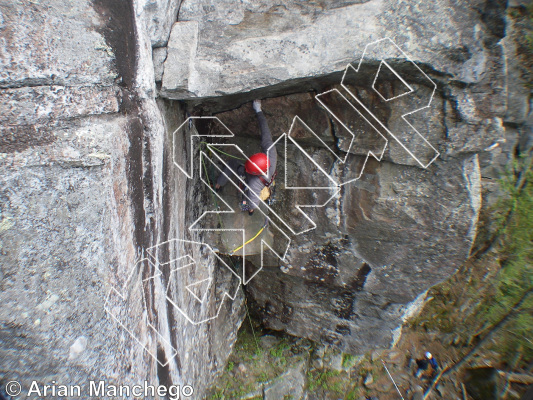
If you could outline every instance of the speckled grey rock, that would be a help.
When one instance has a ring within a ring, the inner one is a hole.
[[[288,130],[297,113],[318,132],[319,138],[297,131],[296,140],[334,177],[346,180],[361,172],[368,148],[382,148],[380,136],[367,136],[351,149],[339,123],[316,105],[313,94],[338,86],[346,63],[357,63],[367,43],[390,35],[439,87],[430,108],[410,119],[441,155],[429,168],[423,170],[397,142],[390,139],[381,162],[369,160],[362,178],[344,187],[328,207],[310,212],[318,227],[311,233],[294,238],[284,264],[271,257],[268,266],[250,283],[249,291],[266,326],[356,352],[388,347],[398,339],[403,321],[421,308],[427,288],[451,275],[468,255],[477,231],[482,192],[484,205],[495,202],[500,192],[490,181],[509,165],[516,153],[525,154],[532,148],[530,94],[521,83],[527,76],[522,57],[515,57],[522,41],[520,18],[507,16],[499,3],[477,0],[473,3],[368,1],[254,2],[152,0],[127,2],[42,0],[29,2],[0,0],[0,287],[1,375],[22,381],[25,388],[32,379],[85,384],[89,376],[120,384],[133,384],[145,379],[154,384],[192,384],[199,398],[225,364],[244,314],[242,290],[233,301],[221,302],[224,293],[238,288],[237,282],[219,273],[202,306],[173,277],[171,256],[184,254],[186,245],[161,247],[131,276],[136,261],[157,244],[176,238],[204,240],[186,229],[204,209],[209,193],[184,178],[174,167],[173,156],[186,163],[190,160],[183,135],[174,149],[171,134],[191,112],[204,116],[216,111],[251,149],[254,144],[253,111],[238,107],[256,97],[272,97],[263,104],[275,137]],[[303,221],[291,205],[313,199],[311,192],[279,190],[276,206],[282,216],[298,225]],[[268,389],[275,399],[304,384],[301,370]],[[405,123],[399,110],[383,105],[376,112],[389,127],[400,127]],[[292,176],[306,168],[306,158],[293,147],[287,153]],[[103,310],[105,298],[125,326],[135,328],[146,350]],[[215,255],[195,249],[192,253],[204,260],[206,274],[219,271]],[[206,324],[192,325],[183,314],[207,315],[220,309],[219,317]],[[385,80],[378,83],[379,94],[397,93],[402,85]],[[109,292],[132,282],[131,303]],[[374,101],[377,95],[356,81],[353,85],[362,100]],[[410,77],[406,63],[395,60],[390,66]],[[345,165],[321,144],[332,146],[335,154],[350,153]],[[189,283],[197,279],[196,269],[180,271]],[[360,133],[369,131],[361,123],[344,114]],[[430,91],[432,85],[419,79],[414,83]],[[318,174],[303,175],[303,179],[325,179]],[[361,69],[363,81],[372,76]],[[154,274],[158,260],[162,274]],[[168,99],[188,100],[179,104]]]
[[[297,400],[302,399],[304,392],[304,388],[306,380],[305,371],[305,362],[301,362],[292,367],[272,383],[264,387],[264,400],[276,400],[286,398],[291,398]]]
[[[152,53],[154,68],[154,77],[156,82],[161,82],[163,74],[163,64],[167,57],[167,48],[165,47],[162,47],[158,48],[154,48]]]
[[[166,45],[168,41],[172,25],[176,21],[182,0],[140,0],[134,2],[137,14],[140,14],[140,18],[145,22],[145,28],[147,31],[152,47],[158,48]]]
[[[367,44],[386,37],[394,37],[396,42],[414,60],[461,81],[475,83],[482,81],[493,64],[493,53],[482,42],[497,41],[502,35],[501,9],[493,10],[482,1],[460,5],[446,0],[429,3],[398,3],[386,0],[317,2],[309,3],[290,1],[282,5],[272,2],[243,2],[197,0],[184,2],[178,20],[173,29],[181,31],[181,24],[197,23],[198,43],[191,52],[182,54],[188,61],[189,69],[182,78],[183,82],[164,85],[162,96],[181,99],[226,95],[264,88],[262,92],[268,93],[268,86],[285,85],[305,77],[314,77],[342,70],[349,62],[357,62]],[[176,59],[167,59],[164,70],[174,70]],[[168,46],[177,47],[175,41],[171,38]]]
[[[201,240],[181,230],[195,212],[191,208],[204,194],[172,169],[171,132],[185,117],[179,106],[156,102],[154,73],[150,50],[150,33],[165,27],[146,27],[145,20],[133,11],[143,5],[136,2],[80,1],[70,4],[53,0],[35,1],[0,1],[0,116],[0,343],[0,379],[19,380],[26,391],[33,379],[41,383],[79,384],[87,394],[89,380],[96,379],[120,385],[132,385],[145,380],[152,385],[191,384],[199,397],[224,365],[243,317],[242,294],[225,303],[220,292],[238,289],[237,280],[226,283],[213,254],[200,256],[214,280],[202,308],[206,314],[221,306],[218,319],[206,324],[193,325],[166,297],[179,304],[183,311],[192,313],[199,309],[197,300],[172,279],[168,265],[157,275],[152,263],[136,263],[149,247],[176,237]],[[191,268],[180,277],[194,282],[199,272]],[[137,335],[134,339],[123,327],[133,327]],[[175,245],[167,254],[186,251]],[[104,307],[120,318],[121,326]]]

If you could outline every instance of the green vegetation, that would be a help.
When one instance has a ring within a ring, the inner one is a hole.
[[[284,338],[276,347],[270,349],[270,355],[275,358],[279,360],[280,365],[285,365],[287,360],[285,356],[284,356],[286,349],[287,351],[290,347],[290,346]]]
[[[352,355],[348,354],[343,354],[342,362],[342,366],[343,368],[347,368],[351,367],[354,358]]]
[[[211,400],[215,400],[222,399],[224,398],[223,391],[222,389],[211,394],[212,395],[208,398]]]
[[[433,299],[426,306],[420,316],[411,322],[411,329],[445,333],[452,335],[451,343],[456,349],[455,359],[460,359],[470,349],[479,344],[494,356],[493,362],[509,365],[516,369],[523,367],[533,358],[533,315],[530,311],[533,307],[533,172],[524,159],[514,164],[513,171],[501,180],[501,187],[507,195],[491,209],[492,220],[496,222],[495,239],[491,241],[492,249],[476,260],[472,260],[464,265],[454,277],[431,290],[429,296]]]
[[[338,393],[342,393],[342,391],[344,384],[342,377],[339,377],[340,373],[336,371],[324,369],[324,370],[308,372],[309,390],[314,391],[320,388],[327,391]]]
[[[528,19],[529,23],[533,25],[533,3],[530,3],[526,9],[526,18]],[[530,53],[533,53],[533,30],[526,34],[526,39]]]
[[[234,366],[234,362],[230,361],[229,361],[226,369],[231,372],[233,370]]]
[[[281,339],[268,348],[264,348],[256,338],[264,334],[258,326],[253,330],[251,326],[252,320],[248,320],[239,330],[237,340],[224,372],[217,382],[217,386],[211,389],[206,397],[211,400],[222,399],[237,399],[253,393],[261,392],[264,383],[274,380],[286,371],[288,366],[300,363],[307,355],[311,344],[306,340],[288,337]]]
[[[348,369],[355,365],[355,358],[353,355],[344,353],[342,357],[342,366],[344,369]]]
[[[347,394],[345,398],[347,400],[355,400],[358,398],[359,392],[355,387],[354,389],[350,390]]]
[[[517,352],[522,351],[524,359],[533,359],[533,344],[528,338],[533,337],[533,314],[526,311],[533,309],[533,170],[522,163],[517,163],[515,170],[519,172],[502,180],[502,186],[509,195],[497,205],[500,211],[499,217],[502,222],[499,232],[501,243],[500,247],[501,269],[493,281],[490,290],[491,296],[485,296],[478,309],[478,317],[484,321],[483,330],[487,330],[511,312],[514,314],[501,333],[502,338],[499,349],[504,361],[510,361]],[[515,305],[526,296],[519,309],[513,310]]]
[[[265,371],[261,372],[258,378],[258,382],[262,382],[260,383],[267,382],[269,380],[268,375]]]

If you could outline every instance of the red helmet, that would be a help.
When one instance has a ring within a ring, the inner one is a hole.
[[[246,172],[252,175],[257,175],[266,174],[270,166],[270,163],[266,154],[262,153],[253,154],[245,164],[245,168]]]

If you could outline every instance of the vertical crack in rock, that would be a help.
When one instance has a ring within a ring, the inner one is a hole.
[[[135,245],[138,250],[138,256],[141,256],[141,249],[145,249],[157,242],[158,234],[155,223],[153,177],[153,165],[150,135],[146,133],[150,123],[136,91],[134,87],[138,64],[138,46],[134,10],[132,0],[117,3],[104,0],[94,0],[95,7],[100,13],[104,20],[109,21],[102,30],[108,43],[116,55],[116,66],[120,76],[124,94],[121,109],[123,114],[129,116],[127,124],[127,131],[129,142],[127,162],[127,173],[129,194],[133,211]],[[158,308],[164,306],[170,333],[175,322],[168,300],[159,305],[154,302],[156,289],[154,278],[148,280],[144,287],[145,304],[149,319],[154,326],[161,328]],[[165,366],[158,364],[157,375],[161,383],[168,386],[172,384],[171,374],[164,350],[157,344],[157,360]],[[149,263],[149,269],[142,271],[143,280],[153,277],[156,272]],[[167,287],[169,279],[169,271],[163,271],[163,288]],[[176,348],[176,341],[171,332],[170,338]],[[170,214],[163,218],[172,218]]]
[[[144,150],[143,133],[143,125],[140,118],[134,118],[129,121],[128,131],[128,135],[130,146],[128,151],[127,168],[130,196],[134,213],[135,233],[136,246],[139,248],[145,247],[149,244],[146,229],[146,218],[144,205],[144,201],[143,166],[144,162],[143,157]]]
[[[489,46],[494,44],[504,37],[505,35],[506,24],[505,19],[507,4],[507,0],[486,0],[480,13],[481,13],[481,20],[486,26],[492,37],[486,40],[486,44]]]
[[[167,362],[168,362],[165,353],[164,349],[158,345],[157,350],[157,374],[160,384],[166,386],[167,388],[171,386],[173,382]]]
[[[363,290],[368,275],[371,271],[370,267],[367,263],[363,263],[363,264],[357,273],[356,277],[351,284],[353,289],[356,291],[360,291]]]
[[[162,208],[163,218],[161,230],[160,242],[164,243],[171,239],[171,225],[173,213],[171,181],[174,164],[168,161],[173,157],[169,153],[173,152],[165,146],[162,163],[163,183],[163,189]],[[170,341],[173,348],[178,349],[177,333],[174,333],[178,330],[179,324],[175,317],[172,305],[167,298],[166,303],[166,308],[168,324],[170,328]],[[180,353],[178,353],[170,362],[175,363],[178,372],[180,375],[182,370]],[[170,272],[168,267],[163,269],[163,273],[162,277],[164,284],[165,289],[170,279]],[[163,246],[161,251],[167,253],[160,256],[167,261],[170,257],[168,246]]]
[[[108,44],[114,50],[116,66],[123,84],[128,90],[132,90],[135,78],[135,73],[137,65],[137,34],[135,26],[134,17],[133,0],[118,1],[106,0],[92,0],[96,10],[101,15],[102,20],[106,22],[104,26],[101,30]]]

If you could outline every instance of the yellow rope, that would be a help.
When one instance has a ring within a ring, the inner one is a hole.
[[[258,237],[262,232],[265,229],[266,225],[264,225],[258,232],[255,236],[246,242],[229,253],[232,255],[236,252],[243,248],[246,245],[250,243]]]

